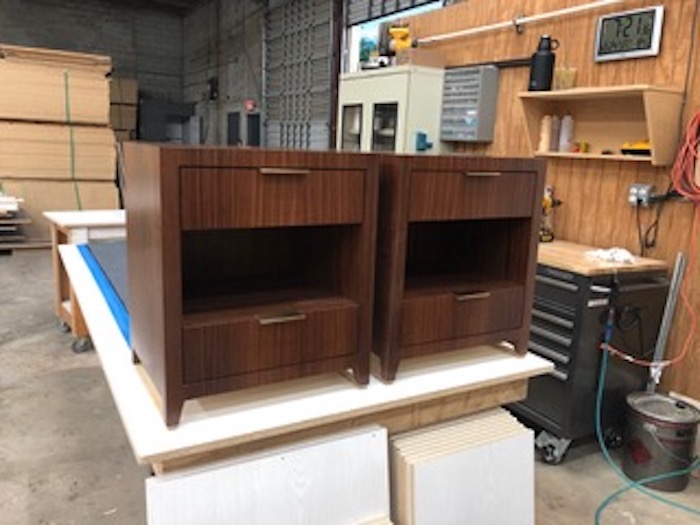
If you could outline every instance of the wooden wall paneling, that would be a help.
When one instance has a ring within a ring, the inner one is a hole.
[[[654,74],[654,79],[652,83],[663,85],[672,85],[683,89],[686,82],[688,68],[692,43],[688,29],[693,26],[688,25],[697,14],[697,2],[688,1],[672,2],[660,2],[666,6],[661,50],[666,60],[658,60],[650,59],[646,61]]]
[[[572,160],[560,160],[558,159],[548,162],[548,172],[555,181],[556,179],[555,194],[562,200],[563,205],[556,210],[555,235],[560,238],[566,240],[570,240],[571,232],[575,232],[578,225],[578,218],[576,212],[578,209],[578,201],[581,196],[580,187],[574,187],[579,183],[572,178],[571,173]]]
[[[699,60],[697,59],[700,48],[700,30],[698,26],[700,23],[700,3],[696,3],[694,12],[691,16],[695,27],[695,37],[692,43],[687,60],[689,71],[688,77],[685,109],[682,121],[684,130],[685,126],[696,112],[700,111],[700,65],[698,65]]]
[[[582,243],[587,244],[592,244],[597,226],[597,218],[599,214],[599,207],[601,204],[599,191],[601,180],[605,175],[603,168],[603,161],[588,162],[582,163],[575,160],[572,163],[572,177],[576,180],[582,182],[582,194],[579,201],[581,205],[579,217],[580,218],[579,233]]]
[[[698,352],[697,332],[687,356],[681,365],[669,367],[663,376],[662,388],[687,393],[696,399],[700,397],[700,387],[697,380],[697,371],[700,366],[700,352]],[[667,256],[669,260],[676,257],[676,253],[679,249],[689,256],[688,246],[692,230],[693,211],[688,204],[678,204],[670,215],[669,220],[673,223],[668,230],[660,229],[660,236],[671,230],[679,234],[671,238],[662,237],[662,242],[675,245],[672,253]],[[679,299],[669,340],[666,351],[666,358],[672,358],[678,356],[683,350],[691,325],[691,317],[682,299]],[[698,286],[698,268],[696,263],[695,269],[687,268],[684,283],[687,288],[690,310],[696,313],[700,311],[700,290]],[[696,243],[699,232],[695,231]]]
[[[628,0],[624,4],[605,7],[587,12],[527,25],[522,34],[506,29],[430,44],[425,47],[442,55],[448,67],[528,57],[534,52],[540,34],[549,34],[562,42],[557,53],[557,65],[577,68],[577,86],[608,86],[626,84],[650,84],[679,89],[687,88],[686,101],[681,127],[700,109],[700,68],[697,61],[700,6],[696,0],[680,0],[665,2],[664,26],[661,49],[657,57],[599,63],[593,61],[594,36],[598,17],[602,14],[660,4],[657,0]],[[629,187],[634,182],[654,183],[658,191],[664,191],[669,182],[670,168],[657,169],[642,163],[607,161],[594,162],[553,159],[548,162],[547,184],[554,184],[556,195],[564,204],[553,213],[557,238],[604,247],[620,246],[639,253],[636,212],[626,201]],[[500,22],[521,15],[532,15],[582,4],[580,0],[545,0],[512,2],[508,0],[471,0],[409,19],[413,36],[419,38]],[[457,145],[455,151],[475,155],[515,156],[532,154],[517,92],[527,89],[528,67],[501,70],[494,142],[484,145]],[[667,204],[661,217],[657,247],[649,250],[647,256],[664,259],[672,269],[677,251],[689,252],[688,233],[692,224],[692,208],[686,203],[673,202]],[[700,382],[693,380],[690,365],[666,371],[663,388],[678,390],[696,398],[700,397]],[[677,355],[691,324],[684,313],[676,317],[666,355]],[[639,213],[645,230],[654,219],[655,211],[643,209]],[[693,290],[691,303],[700,309],[700,290]],[[700,362],[700,352],[694,345],[689,363]],[[630,141],[647,137],[630,137]]]
[[[600,213],[600,200],[604,201],[608,199],[612,199],[621,194],[624,183],[621,173],[622,162],[614,162],[606,167],[600,177],[601,181],[598,195],[595,199],[597,212]],[[592,245],[597,246],[602,246],[612,238],[614,230],[618,221],[616,215],[625,208],[618,205],[611,209],[614,219],[606,221],[596,221],[597,225],[596,229],[594,233]]]

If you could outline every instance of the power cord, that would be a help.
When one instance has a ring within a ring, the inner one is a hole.
[[[683,195],[673,189],[673,182],[671,182],[664,193],[660,195],[654,195],[649,198],[649,204],[656,204],[655,217],[651,224],[644,231],[641,222],[641,212],[640,207],[642,203],[638,201],[636,209],[636,219],[639,247],[640,245],[640,256],[645,256],[646,251],[656,247],[657,241],[660,218],[666,203],[671,200],[684,199]]]

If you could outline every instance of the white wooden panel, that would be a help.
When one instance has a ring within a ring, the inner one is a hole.
[[[413,465],[414,524],[419,525],[463,525],[469,523],[484,525],[534,525],[534,459],[532,430],[524,430],[517,435]]]
[[[388,460],[386,428],[372,427],[366,429],[342,434],[220,464],[146,480],[148,516],[148,525],[225,525],[234,524],[257,525],[300,524],[313,525],[354,524],[386,519],[389,514]]]
[[[391,481],[393,518],[399,525],[460,525],[470,523],[481,525],[529,525],[534,521],[534,465],[533,434],[503,409],[499,408],[391,437]]]
[[[49,222],[57,224],[59,226],[68,228],[91,227],[100,227],[125,226],[126,222],[125,210],[84,210],[82,211],[47,211],[43,213]]]

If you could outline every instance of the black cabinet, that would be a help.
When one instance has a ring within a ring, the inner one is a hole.
[[[602,353],[601,348],[612,291],[617,291],[614,296],[615,313],[612,346],[640,359],[652,359],[669,284],[665,269],[585,275],[538,263],[530,331],[529,350],[552,361],[556,367],[550,374],[530,379],[527,399],[510,407],[514,412],[544,431],[545,438],[538,437],[538,445],[545,449],[545,460],[558,463],[571,441],[593,435],[595,431],[595,401]],[[627,394],[645,388],[649,370],[611,356],[605,381],[602,423],[607,438],[614,439],[621,436],[625,419]]]

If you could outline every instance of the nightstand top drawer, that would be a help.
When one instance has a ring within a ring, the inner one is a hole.
[[[186,230],[228,228],[247,228],[308,225],[352,224],[362,222],[364,215],[365,183],[366,171],[361,170],[288,168],[284,167],[237,167],[233,168],[183,168],[180,172],[180,199],[182,228]]]
[[[493,170],[477,170],[466,169],[453,171],[411,171],[410,178],[408,217],[409,221],[474,219],[483,218],[522,217],[532,216],[533,210],[533,202],[537,179],[535,172],[517,172]]]

